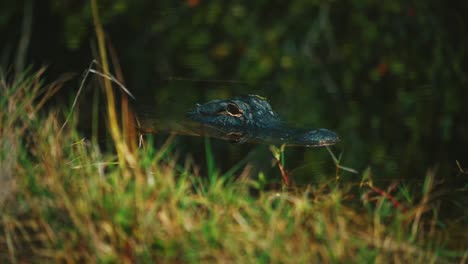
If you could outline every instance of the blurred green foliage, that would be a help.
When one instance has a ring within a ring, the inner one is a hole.
[[[127,85],[139,93],[154,91],[156,98],[179,98],[191,103],[216,97],[250,93],[257,93],[269,98],[273,106],[288,120],[296,124],[331,128],[341,135],[343,142],[336,150],[344,150],[344,163],[358,170],[370,166],[378,174],[387,177],[423,177],[427,168],[437,166],[443,177],[457,175],[455,159],[467,166],[468,123],[466,118],[468,93],[467,56],[468,39],[466,17],[468,2],[417,1],[378,1],[358,0],[336,1],[210,1],[196,0],[178,1],[108,0],[99,1],[104,24],[110,40],[117,49],[127,80]],[[73,64],[75,71],[81,71],[89,61],[89,40],[93,38],[93,29],[88,1],[51,0],[42,3],[36,17],[46,14],[51,17],[45,26],[36,25],[36,39],[40,38],[44,29],[56,30],[51,39],[40,41],[41,48],[32,51],[30,55],[35,62],[41,61],[41,50],[52,50],[44,60],[66,68]],[[249,85],[224,86],[220,84],[214,90],[208,86],[191,90],[181,98],[180,93],[162,89],[158,81],[173,77],[201,79],[241,80]],[[326,151],[296,150],[291,150],[289,161],[294,165],[307,164],[328,156]],[[6,25],[15,9],[7,8],[0,11],[0,27],[7,31]],[[311,169],[319,171],[320,163]]]

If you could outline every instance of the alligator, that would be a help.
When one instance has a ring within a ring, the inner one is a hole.
[[[197,104],[194,109],[187,112],[187,117],[196,124],[201,125],[203,131],[201,134],[241,143],[248,142],[294,146],[303,146],[308,147],[333,145],[340,141],[339,137],[335,132],[322,128],[313,130],[297,128],[286,125],[263,97],[256,95],[248,95],[231,98],[233,99],[221,99],[210,101],[204,104]]]

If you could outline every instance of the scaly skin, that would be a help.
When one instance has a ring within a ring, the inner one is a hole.
[[[340,141],[336,133],[323,128],[312,130],[294,128],[286,126],[272,109],[269,103],[262,97],[254,95],[245,96],[222,100],[214,100],[202,105],[197,104],[195,108],[187,113],[188,118],[196,123],[204,126],[206,130],[207,134],[225,139],[241,142],[256,142],[270,144],[281,144],[301,146],[323,146],[332,145]]]

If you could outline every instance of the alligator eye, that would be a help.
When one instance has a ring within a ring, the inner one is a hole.
[[[242,115],[243,113],[241,109],[235,104],[233,103],[229,103],[226,108],[227,115],[228,114],[232,116],[238,117]]]

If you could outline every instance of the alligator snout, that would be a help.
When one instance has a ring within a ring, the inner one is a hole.
[[[296,141],[298,145],[315,146],[323,146],[332,145],[338,143],[340,140],[339,136],[334,132],[330,130],[321,128],[322,129],[318,129],[305,132],[300,134],[296,137],[294,141]]]

